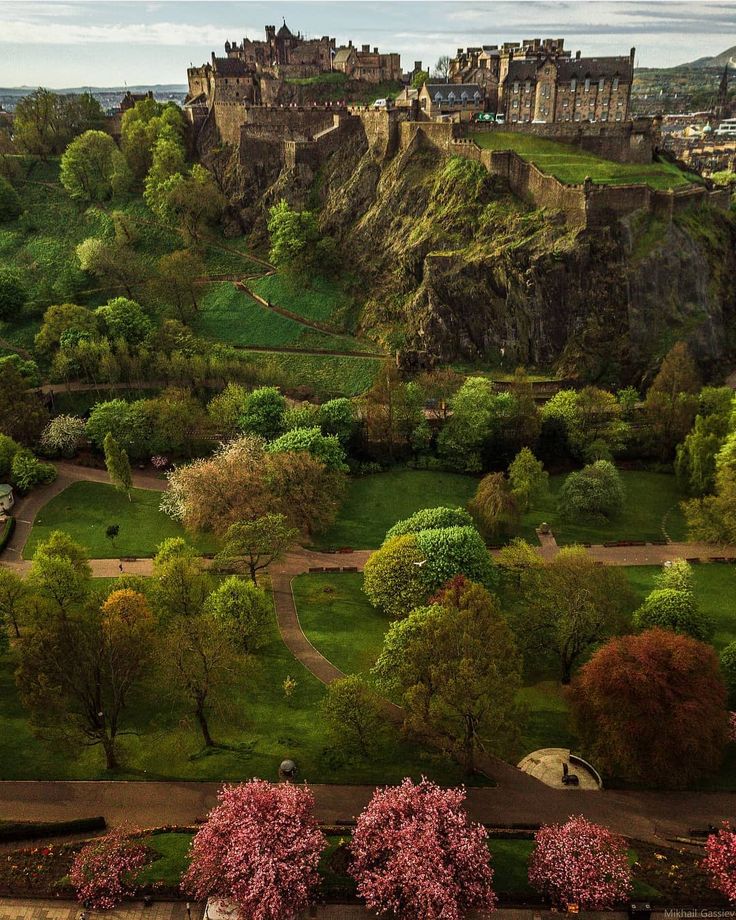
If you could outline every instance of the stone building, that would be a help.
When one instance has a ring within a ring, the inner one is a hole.
[[[478,83],[465,84],[455,83],[431,83],[427,82],[422,87],[418,95],[419,109],[430,118],[455,113],[466,113],[470,115],[484,110],[485,104],[485,95],[484,88]]]
[[[399,82],[402,78],[400,55],[396,53],[380,53],[376,46],[371,50],[370,45],[363,45],[359,51],[350,41],[348,46],[339,48],[334,57],[333,66],[335,70],[346,74],[349,78],[377,84],[390,81]]]
[[[460,49],[450,63],[449,76],[451,82],[461,84],[476,83],[484,87],[488,109],[504,114],[506,123],[621,122],[630,120],[630,96],[633,79],[634,49],[626,56],[585,58],[564,49],[564,39],[534,39],[520,42]]]

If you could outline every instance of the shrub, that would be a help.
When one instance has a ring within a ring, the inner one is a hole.
[[[708,641],[714,633],[714,623],[710,618],[698,610],[693,596],[690,592],[671,588],[660,588],[652,591],[638,610],[634,612],[633,620],[635,627],[644,630],[656,627],[689,636],[702,641]]]
[[[736,904],[736,831],[732,830],[728,822],[724,822],[718,833],[709,835],[705,843],[706,857],[701,864],[709,876],[711,885],[728,899],[732,904]]]
[[[22,207],[20,199],[15,189],[5,177],[0,176],[0,223],[9,222],[17,219],[20,215],[22,211]]]
[[[336,742],[352,750],[357,750],[364,756],[368,756],[382,729],[384,721],[381,696],[359,675],[350,675],[330,683],[323,701],[323,713],[330,732]]]
[[[276,387],[262,387],[254,390],[246,396],[243,412],[239,420],[239,426],[243,432],[259,435],[268,440],[278,437],[284,431],[284,415],[286,408],[286,400]]]
[[[468,504],[468,508],[481,532],[489,539],[498,539],[501,535],[508,534],[517,526],[520,517],[517,499],[503,473],[498,472],[488,474],[480,481],[475,494]]]
[[[364,567],[363,590],[371,603],[393,617],[405,616],[411,609],[420,605],[425,597],[424,589],[420,575],[420,566],[424,557],[417,546],[416,535],[407,534],[385,541],[382,547],[369,557]]]
[[[11,473],[13,459],[16,454],[21,448],[20,444],[13,439],[3,434],[0,434],[0,480],[5,480],[9,478]]]
[[[10,268],[1,268],[0,273],[0,320],[8,320],[15,319],[25,304],[27,295],[26,289],[22,279],[18,272]]]
[[[320,461],[329,469],[345,472],[349,469],[345,461],[345,452],[337,436],[333,435],[325,436],[318,427],[310,428],[295,428],[288,431],[272,442],[268,447],[269,452],[276,453],[286,452],[305,451],[311,454],[316,460]]]
[[[736,701],[736,640],[726,646],[721,653],[720,658],[721,669],[727,689],[729,693],[729,697],[732,702]]]
[[[428,529],[436,529],[457,526],[473,526],[473,520],[469,513],[460,507],[440,507],[421,509],[406,519],[399,521],[386,533],[385,541],[397,536],[415,533]]]
[[[530,860],[529,883],[563,910],[575,904],[585,910],[605,910],[626,899],[631,891],[632,879],[625,841],[605,828],[590,822],[582,816],[571,817],[564,825],[548,825],[541,828],[535,836],[535,847]]]
[[[52,464],[40,462],[30,450],[22,449],[14,455],[11,471],[13,483],[23,494],[37,486],[52,483],[57,475],[56,469]]]
[[[145,865],[147,858],[145,846],[125,836],[119,828],[107,835],[89,842],[75,857],[69,875],[79,901],[94,909],[105,910],[111,909],[135,891],[135,873]]]
[[[558,503],[561,516],[566,520],[574,520],[580,517],[586,517],[610,519],[622,512],[625,497],[623,485],[619,474],[613,464],[605,460],[599,460],[576,472],[570,473],[565,480],[559,494]]]
[[[41,444],[45,451],[52,453],[58,453],[69,458],[76,453],[85,436],[85,421],[75,416],[69,415],[59,415],[51,420],[41,434]]]
[[[471,909],[493,910],[496,900],[492,885],[493,876],[486,844],[487,833],[481,825],[470,823],[463,807],[464,791],[460,789],[443,789],[425,779],[416,785],[407,777],[400,786],[377,789],[368,805],[358,818],[350,847],[352,855],[351,873],[357,882],[359,895],[364,899],[369,910],[399,916],[405,920],[459,920]]]

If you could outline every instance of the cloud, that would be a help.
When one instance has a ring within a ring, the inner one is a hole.
[[[84,45],[89,44],[124,44],[171,46],[211,45],[219,48],[229,36],[241,36],[258,31],[245,29],[242,23],[233,27],[218,26],[210,24],[198,25],[176,22],[90,24],[66,22],[55,22],[52,27],[47,23],[40,25],[38,21],[20,18],[7,18],[0,29],[0,44]]]

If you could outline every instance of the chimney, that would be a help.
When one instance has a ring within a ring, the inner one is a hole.
[[[374,47],[373,52],[374,54],[378,54],[378,47]]]
[[[579,60],[581,56],[581,52],[582,51],[578,50],[576,52],[575,58],[576,56],[576,60]]]
[[[370,51],[370,46],[369,44],[366,44],[362,45],[362,52],[365,53],[369,53]]]

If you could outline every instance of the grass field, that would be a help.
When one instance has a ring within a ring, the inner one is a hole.
[[[185,536],[183,528],[159,510],[161,493],[149,490],[133,489],[132,501],[109,485],[95,482],[76,482],[50,501],[40,512],[35,521],[24,550],[24,558],[31,558],[38,543],[46,538],[53,530],[63,530],[87,549],[90,558],[117,558],[123,556],[153,556],[160,542],[170,537]],[[216,547],[213,540],[204,537],[189,538],[203,552],[214,551]],[[119,524],[120,532],[113,545],[105,534],[109,524]]]
[[[327,323],[334,321],[337,315],[344,315],[350,308],[350,297],[343,292],[335,282],[319,278],[310,279],[307,284],[297,283],[279,274],[273,274],[254,279],[250,283],[253,289],[264,298],[295,314],[312,321]]]
[[[674,476],[669,474],[622,470],[621,475],[626,495],[623,514],[609,523],[589,522],[561,522],[557,512],[557,496],[565,476],[551,476],[549,495],[523,516],[520,535],[532,542],[536,542],[535,527],[544,521],[550,524],[559,543],[589,542],[596,543],[619,540],[662,540],[668,535],[673,540],[683,540],[686,535],[685,523],[679,504],[683,497],[679,490]]]
[[[327,399],[337,396],[357,396],[370,388],[380,367],[380,359],[361,356],[267,352],[241,352],[237,354],[241,360],[257,367],[260,380],[272,382],[286,389],[309,389],[322,398]]]
[[[266,644],[258,650],[252,662],[231,673],[232,683],[212,706],[211,729],[218,747],[203,750],[194,720],[176,699],[168,699],[152,669],[149,684],[142,687],[130,703],[122,727],[129,733],[120,738],[120,757],[123,767],[113,778],[121,780],[183,780],[236,781],[253,776],[276,780],[279,762],[290,757],[298,764],[300,781],[334,783],[395,783],[408,775],[418,779],[423,773],[442,783],[460,783],[461,770],[449,760],[402,741],[393,727],[386,724],[383,736],[372,749],[370,759],[350,758],[328,736],[320,712],[325,686],[295,660],[282,641],[274,617],[266,633]],[[0,779],[109,779],[100,749],[53,744],[35,737],[20,702],[13,676],[16,664],[13,650],[0,656]],[[284,698],[283,683],[288,675],[297,682],[291,699]]]
[[[486,131],[473,131],[471,137],[482,148],[497,150],[513,150],[524,159],[532,162],[544,172],[554,176],[565,184],[581,184],[588,176],[597,184],[612,185],[636,183],[646,184],[655,189],[666,189],[686,186],[695,180],[694,176],[685,173],[672,164],[662,161],[646,164],[620,163],[597,156],[572,146],[523,133],[493,129]]]
[[[317,540],[321,548],[337,548],[347,546],[355,548],[375,548],[380,546],[388,529],[399,520],[408,517],[419,509],[444,505],[464,507],[478,485],[474,477],[451,473],[401,469],[352,479],[345,500],[334,525]]]

